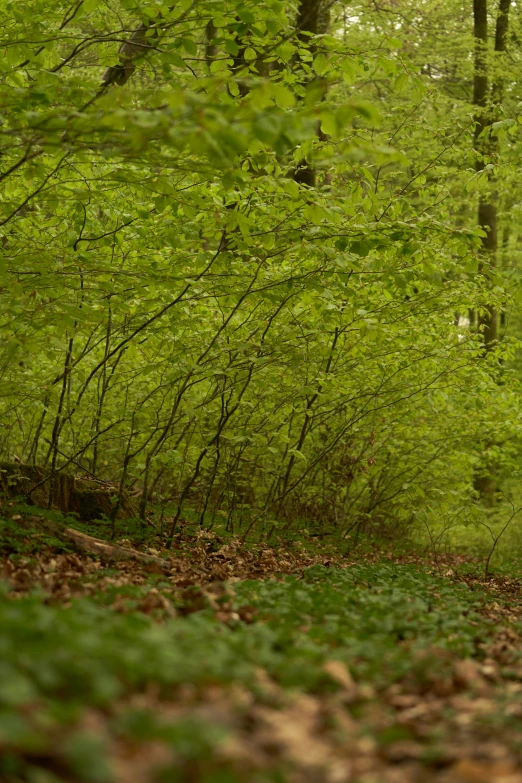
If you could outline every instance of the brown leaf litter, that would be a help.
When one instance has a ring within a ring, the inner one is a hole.
[[[157,550],[149,548],[148,552],[137,552],[138,558],[128,557],[135,551],[119,542],[113,545],[74,531],[80,541],[87,538],[103,545],[88,554],[84,552],[55,554],[51,549],[42,549],[37,555],[29,557],[4,558],[0,560],[0,578],[6,579],[11,588],[10,597],[14,598],[38,587],[46,593],[49,601],[67,603],[74,598],[111,590],[114,595],[113,606],[123,612],[131,599],[124,594],[127,586],[138,586],[148,593],[136,609],[149,613],[157,609],[166,610],[166,616],[173,616],[171,599],[182,591],[184,614],[204,608],[222,584],[247,579],[282,578],[288,574],[299,574],[313,565],[334,565],[332,559],[321,554],[311,555],[303,551],[291,551],[263,546],[247,548],[237,538],[224,542],[215,534],[202,532],[192,537],[189,552],[170,554],[162,558]],[[231,607],[223,600],[219,606],[212,606],[220,615],[219,619],[225,620]],[[256,607],[242,607],[242,621],[252,622]],[[154,575],[162,582],[161,592],[149,583]],[[114,551],[121,551],[123,559],[114,559]],[[109,575],[103,564],[111,566]],[[337,567],[344,566],[339,558]]]
[[[356,682],[347,665],[336,659],[327,660],[322,668],[337,688],[336,693],[302,693],[284,689],[263,670],[257,672],[255,689],[238,685],[214,684],[196,687],[186,683],[167,699],[152,684],[146,691],[115,702],[110,711],[83,710],[74,724],[54,735],[49,727],[46,767],[61,775],[65,740],[76,731],[95,733],[107,746],[114,783],[159,783],[163,769],[174,769],[180,783],[196,783],[221,770],[225,780],[229,771],[239,783],[269,782],[273,770],[283,770],[285,783],[522,783],[522,666],[519,653],[522,641],[513,622],[522,616],[519,584],[514,580],[468,578],[470,586],[487,589],[492,600],[484,605],[483,613],[498,625],[495,634],[480,651],[481,660],[457,658],[447,650],[431,649],[412,653],[412,671],[401,680],[377,692],[370,683]],[[261,546],[247,549],[237,539],[223,543],[217,535],[205,533],[194,536],[189,552],[170,554],[164,561],[156,550],[148,552],[154,560],[116,560],[107,571],[99,558],[84,554],[53,554],[50,550],[32,558],[4,559],[0,565],[16,599],[39,585],[49,600],[67,605],[74,597],[101,592],[114,594],[112,605],[118,611],[140,611],[165,619],[211,607],[220,622],[256,622],[256,608],[252,605],[233,610],[233,582],[241,579],[280,578],[285,574],[298,574],[313,564],[331,565],[332,557]],[[167,743],[156,740],[137,740],[114,728],[116,719],[130,708],[147,710],[166,723],[196,719],[222,728],[223,737],[209,758],[179,758]],[[131,585],[143,589],[133,601],[124,592]],[[416,676],[416,665],[422,666],[423,678]],[[160,578],[155,586],[149,582],[154,574]],[[339,568],[347,562],[333,562]]]

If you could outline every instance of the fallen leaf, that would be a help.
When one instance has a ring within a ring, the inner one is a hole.
[[[451,770],[452,777],[457,781],[465,783],[522,783],[522,776],[510,764],[504,763],[485,763],[476,761],[469,759],[461,759]]]
[[[351,694],[356,693],[357,687],[345,663],[339,660],[332,659],[325,662],[323,666],[323,669],[327,675],[331,677],[336,683]]]

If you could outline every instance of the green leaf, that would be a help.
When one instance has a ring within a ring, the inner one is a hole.
[[[276,103],[279,108],[284,109],[292,108],[295,104],[295,98],[291,91],[281,83],[277,83],[272,86],[272,90]]]
[[[394,81],[393,86],[394,91],[398,93],[402,92],[408,88],[410,84],[410,79],[407,73],[403,72],[396,77]]]
[[[357,255],[362,257],[366,257],[369,253],[371,249],[370,244],[365,241],[360,240],[353,242],[350,246],[350,252]]]
[[[320,53],[314,57],[313,64],[313,68],[315,72],[319,75],[323,75],[327,71],[328,67],[328,61],[325,54]]]

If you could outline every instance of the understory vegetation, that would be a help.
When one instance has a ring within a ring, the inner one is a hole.
[[[516,355],[518,343],[518,77],[518,8],[509,2],[474,12],[454,4],[400,2],[375,8],[372,3],[192,2],[35,3],[19,13],[12,2],[2,9],[2,266],[1,453],[6,463],[38,466],[49,480],[46,503],[65,511],[55,484],[63,472],[111,484],[114,514],[125,491],[137,494],[135,514],[145,520],[151,502],[166,507],[165,537],[170,540],[189,512],[206,530],[225,521],[229,532],[259,536],[311,528],[389,536],[437,534],[449,523],[501,526],[520,497],[520,394]]]
[[[520,0],[172,0],[4,0],[0,8],[0,776],[7,783],[522,783],[520,721],[522,710],[520,567],[522,491],[520,172],[522,84]]]

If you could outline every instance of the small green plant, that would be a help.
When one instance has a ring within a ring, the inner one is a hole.
[[[331,659],[343,661],[358,683],[382,690],[408,676],[416,678],[421,688],[429,672],[441,670],[448,658],[482,656],[481,645],[494,632],[494,624],[479,613],[485,597],[466,586],[411,567],[382,564],[333,569],[316,566],[305,571],[302,578],[289,577],[281,581],[251,581],[235,584],[234,607],[226,623],[218,622],[210,605],[203,601],[201,610],[179,618],[158,623],[138,610],[137,601],[146,594],[144,587],[110,588],[131,599],[124,615],[102,604],[114,594],[74,599],[70,608],[44,605],[38,592],[12,601],[5,587],[0,604],[0,736],[9,740],[10,754],[0,760],[0,775],[33,774],[35,748],[41,757],[58,755],[68,771],[83,781],[111,782],[108,745],[84,732],[81,716],[86,709],[102,711],[107,736],[132,736],[137,742],[164,741],[175,751],[177,769],[210,758],[224,736],[219,727],[206,724],[196,730],[183,722],[158,719],[154,707],[130,708],[129,698],[154,690],[156,700],[167,703],[178,698],[179,689],[235,685],[258,692],[257,673],[262,668],[281,688],[328,695],[340,686],[324,666]],[[249,625],[240,620],[242,606],[251,608]],[[39,705],[37,722],[28,705]],[[199,767],[198,780],[204,780],[205,768]]]

